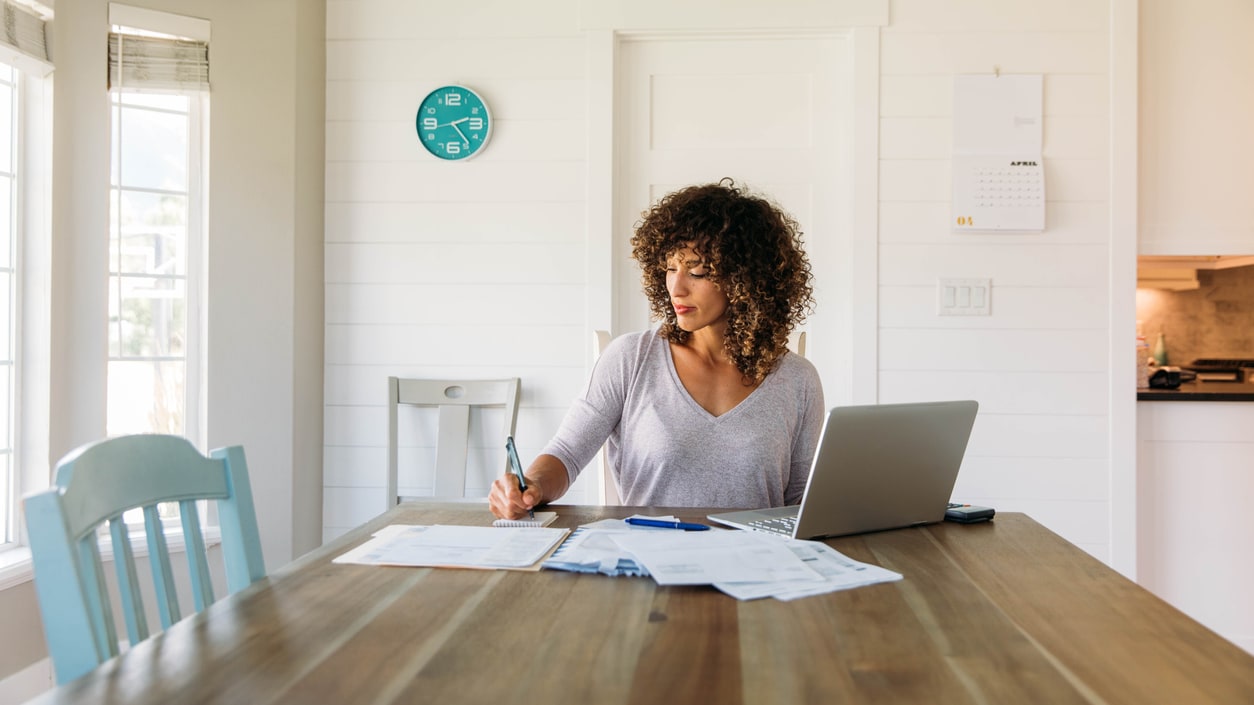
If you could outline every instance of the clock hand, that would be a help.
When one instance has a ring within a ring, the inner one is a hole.
[[[454,121],[451,125],[457,132],[461,137],[467,146],[469,146],[469,141],[465,134],[461,130],[458,126],[458,123],[467,118],[463,118],[462,120]]]
[[[464,117],[462,118],[448,123],[440,124],[435,125],[437,128],[442,127],[455,126],[470,119],[469,117]]]

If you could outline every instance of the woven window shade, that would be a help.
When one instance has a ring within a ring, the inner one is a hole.
[[[209,66],[208,43],[198,41],[147,36],[114,32],[109,34],[108,57],[108,85],[110,89],[129,89],[167,91],[209,90]]]
[[[30,9],[5,0],[0,6],[0,43],[11,49],[45,63],[49,62],[44,20]]]

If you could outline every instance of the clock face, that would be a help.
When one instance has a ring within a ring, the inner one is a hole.
[[[428,152],[441,159],[452,161],[468,159],[483,150],[491,133],[492,123],[487,105],[477,93],[463,86],[451,85],[438,88],[427,95],[420,105],[416,119],[416,128],[421,142]]]

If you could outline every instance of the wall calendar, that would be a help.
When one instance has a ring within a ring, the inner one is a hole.
[[[957,232],[1042,232],[1045,228],[1045,181],[1042,155],[1042,75],[1003,75],[956,75],[954,87],[954,149],[952,159],[952,193],[951,228]]]

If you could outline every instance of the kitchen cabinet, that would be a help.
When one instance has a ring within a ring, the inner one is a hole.
[[[1254,440],[1248,430],[1254,427],[1254,402],[1197,402],[1183,403],[1144,401],[1137,403],[1138,438],[1137,473],[1137,581],[1148,590],[1254,655],[1254,561],[1254,511]]]
[[[1254,253],[1254,72],[1254,3],[1247,0],[1208,0],[1188,3],[1177,0],[1141,0],[1139,34],[1138,219],[1139,253],[1159,255],[1202,254],[1214,255]]]

